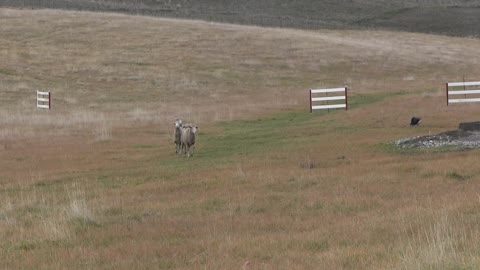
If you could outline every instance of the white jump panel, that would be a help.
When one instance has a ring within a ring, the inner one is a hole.
[[[312,98],[312,101],[326,101],[341,100],[345,100],[346,97],[344,96],[333,96],[331,97],[318,97]]]
[[[47,95],[47,97],[50,93],[51,92],[38,91],[37,89],[37,95]]]
[[[333,109],[342,108],[346,108],[346,104],[335,104],[331,105],[322,105],[312,106],[312,109]]]
[[[347,87],[340,88],[336,88],[316,89],[312,89],[309,91],[310,99],[310,112],[313,112],[313,110],[330,109],[334,109],[345,108],[346,111],[348,108]],[[322,94],[325,96],[319,96],[313,97],[311,96],[315,94]],[[313,102],[323,102],[323,104],[314,105]],[[331,93],[337,93],[333,96],[327,96]],[[333,104],[329,104],[330,100],[334,102]]]
[[[337,88],[323,89],[312,89],[311,92],[312,94],[321,93],[328,93],[339,92],[343,92],[345,91],[345,87],[341,88]]]
[[[37,108],[41,108],[50,109],[51,107],[51,94],[50,92],[40,91],[37,90],[36,101],[36,106]]]
[[[448,86],[452,87],[465,86],[475,86],[480,85],[480,81],[478,82],[458,82],[448,83]]]
[[[451,91],[450,90],[449,95],[458,95],[475,94],[480,94],[480,90],[461,90],[457,91]]]
[[[480,81],[475,82],[458,82],[446,83],[446,87],[447,107],[451,103],[471,103],[480,102],[480,91],[478,88],[480,85]],[[450,98],[450,96],[458,96],[463,94],[465,98]],[[467,89],[468,88],[473,88],[473,86],[478,89]]]
[[[480,98],[466,98],[464,99],[449,99],[449,103],[463,103],[476,102],[480,102]]]

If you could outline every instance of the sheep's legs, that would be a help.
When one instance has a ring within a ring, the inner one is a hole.
[[[176,154],[180,154],[181,150],[180,145],[178,144],[176,144]]]
[[[194,151],[195,149],[195,145],[189,146],[185,144],[181,144],[179,148],[179,152],[177,152],[180,156],[183,152],[187,157],[193,156]]]
[[[180,155],[182,154],[182,149],[183,151],[182,146],[180,143],[177,148],[177,154]]]

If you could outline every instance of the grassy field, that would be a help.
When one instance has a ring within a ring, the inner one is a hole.
[[[445,106],[444,87],[445,81],[479,80],[480,40],[382,31],[304,31],[94,13],[0,9],[0,236],[0,267],[7,269],[447,269],[476,269],[480,267],[479,186],[478,150],[399,151],[388,144],[394,140],[456,129],[460,121],[477,121],[478,105]],[[350,111],[308,113],[308,88],[333,87],[350,86]],[[200,130],[196,154],[189,159],[174,155],[173,120],[178,117],[197,124]],[[53,92],[53,108],[49,111],[35,110],[35,89],[47,89]],[[413,114],[422,117],[423,125],[414,129],[407,127]]]

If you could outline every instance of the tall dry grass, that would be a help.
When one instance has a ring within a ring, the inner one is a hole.
[[[70,136],[90,130],[95,140],[109,140],[112,136],[111,129],[115,122],[120,120],[104,114],[106,113],[84,110],[75,110],[67,113],[63,113],[41,109],[33,110],[30,108],[21,108],[17,111],[5,110],[0,111],[0,124],[2,128],[0,132],[0,139],[3,141],[9,141],[21,139],[30,139],[35,138],[38,140],[45,140],[50,137],[63,136]]]
[[[409,228],[401,237],[405,244],[405,248],[401,254],[401,258],[398,269],[430,269],[471,268],[479,263],[477,240],[479,231],[476,225],[472,228],[467,216],[444,209],[432,212],[424,212],[422,216],[417,217],[417,219],[424,219]],[[411,221],[406,221],[407,224],[411,224]],[[404,237],[411,234],[410,238]]]

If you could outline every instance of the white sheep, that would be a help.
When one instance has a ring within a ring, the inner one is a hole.
[[[182,126],[181,131],[181,140],[180,138],[181,144],[181,152],[184,151],[188,158],[189,157],[194,154],[193,153],[195,148],[196,136],[196,135],[198,128],[196,125],[188,124]]]
[[[176,146],[176,152],[177,154],[181,154],[181,129],[183,125],[181,119],[176,119],[176,121],[174,123],[175,127],[174,134],[174,142]]]

